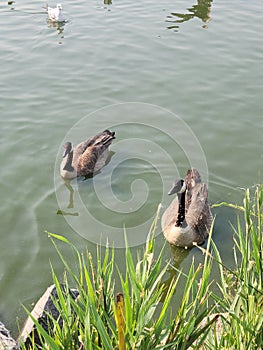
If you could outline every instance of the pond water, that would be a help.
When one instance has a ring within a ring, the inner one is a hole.
[[[39,297],[51,282],[50,261],[59,275],[64,270],[46,231],[63,234],[80,249],[87,246],[93,254],[97,243],[114,245],[116,249],[116,261],[122,267],[124,254],[123,226],[126,230],[127,238],[135,255],[142,247],[159,203],[162,203],[161,214],[171,199],[166,194],[175,178],[182,177],[190,166],[196,166],[209,186],[209,199],[211,203],[225,201],[241,203],[244,188],[262,181],[262,100],[263,92],[262,1],[225,0],[221,1],[196,0],[160,1],[146,0],[142,2],[100,0],[64,2],[63,7],[67,22],[59,26],[49,22],[44,8],[45,3],[27,0],[0,3],[1,39],[0,91],[1,123],[1,188],[0,319],[13,330],[17,329],[15,318],[22,322],[24,315],[21,304],[28,306]],[[111,157],[107,165],[92,179],[74,181],[67,187],[58,174],[64,140],[70,140],[75,144],[107,128],[117,131],[111,149]],[[228,221],[235,221],[236,213],[222,208],[213,210],[216,218],[213,237],[226,264],[232,265],[233,234]],[[193,248],[186,257],[176,257],[177,263],[186,269],[194,256],[202,261],[202,253]],[[156,233],[158,250],[165,242],[159,226]],[[59,245],[67,257],[71,260],[71,250],[63,245]],[[165,259],[170,259],[174,255],[167,244]]]

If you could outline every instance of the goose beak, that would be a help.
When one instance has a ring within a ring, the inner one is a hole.
[[[174,182],[172,187],[168,193],[168,195],[171,195],[177,193],[181,193],[185,191],[185,184],[183,179],[179,179]]]

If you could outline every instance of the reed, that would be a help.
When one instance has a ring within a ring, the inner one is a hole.
[[[239,206],[229,203],[222,203],[218,206],[227,206],[231,208],[236,208],[239,212],[236,225],[232,225],[234,234],[234,245],[235,269],[231,270],[223,264],[216,246],[212,243],[214,252],[215,259],[217,260],[220,273],[220,281],[218,285],[220,291],[219,295],[214,294],[213,296],[223,314],[222,323],[222,333],[220,339],[216,344],[216,348],[221,349],[263,349],[263,250],[263,185],[258,185],[251,189],[246,189],[244,195],[243,205]]]
[[[65,269],[65,273],[61,282],[51,266],[54,282],[58,292],[58,299],[54,301],[63,321],[63,327],[50,316],[50,330],[46,332],[34,319],[41,341],[40,348],[52,350],[71,349],[105,350],[160,349],[262,349],[263,341],[262,325],[263,319],[262,309],[263,305],[262,285],[263,275],[263,236],[263,216],[262,212],[263,194],[263,186],[256,186],[253,197],[250,190],[245,191],[243,206],[235,206],[244,218],[244,224],[239,217],[234,229],[234,253],[236,261],[236,268],[232,270],[225,266],[210,235],[206,249],[202,249],[204,253],[204,262],[197,267],[193,259],[187,275],[178,270],[167,286],[165,279],[167,270],[173,268],[169,263],[164,263],[162,259],[164,246],[161,252],[155,250],[154,232],[156,228],[159,212],[158,212],[150,230],[143,254],[134,260],[127,243],[126,250],[125,272],[119,270],[114,258],[114,249],[107,248],[103,254],[98,246],[96,257],[92,256],[89,251],[79,252],[64,236],[48,233],[60,257]],[[70,245],[78,267],[72,268],[57,246],[57,241]],[[217,292],[210,286],[214,283],[211,276],[212,265],[218,266],[220,274]],[[78,289],[79,297],[75,300],[69,292],[71,285]],[[177,288],[179,283],[184,285],[184,292],[181,299],[177,298]],[[115,282],[118,277],[121,290],[116,290]],[[32,349],[39,348],[32,338]],[[174,306],[175,297],[178,307],[176,312]],[[228,206],[233,208],[233,204],[220,203]],[[220,328],[217,327],[220,319]],[[21,348],[26,349],[22,343]]]

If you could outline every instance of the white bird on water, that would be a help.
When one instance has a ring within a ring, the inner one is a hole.
[[[52,8],[48,6],[48,4],[46,5],[46,9],[48,13],[48,15],[50,20],[56,22],[64,22],[65,20],[62,9],[62,5],[61,4],[57,4],[56,8]]]

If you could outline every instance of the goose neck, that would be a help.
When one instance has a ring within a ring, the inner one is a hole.
[[[183,226],[183,222],[185,221],[185,195],[186,191],[182,192],[184,193],[179,193],[177,194],[178,198],[179,205],[178,208],[178,213],[177,217],[176,226],[180,227]]]
[[[73,151],[71,151],[67,156],[67,158],[65,166],[64,166],[63,170],[70,171],[74,171],[74,169],[72,165],[73,157]]]

